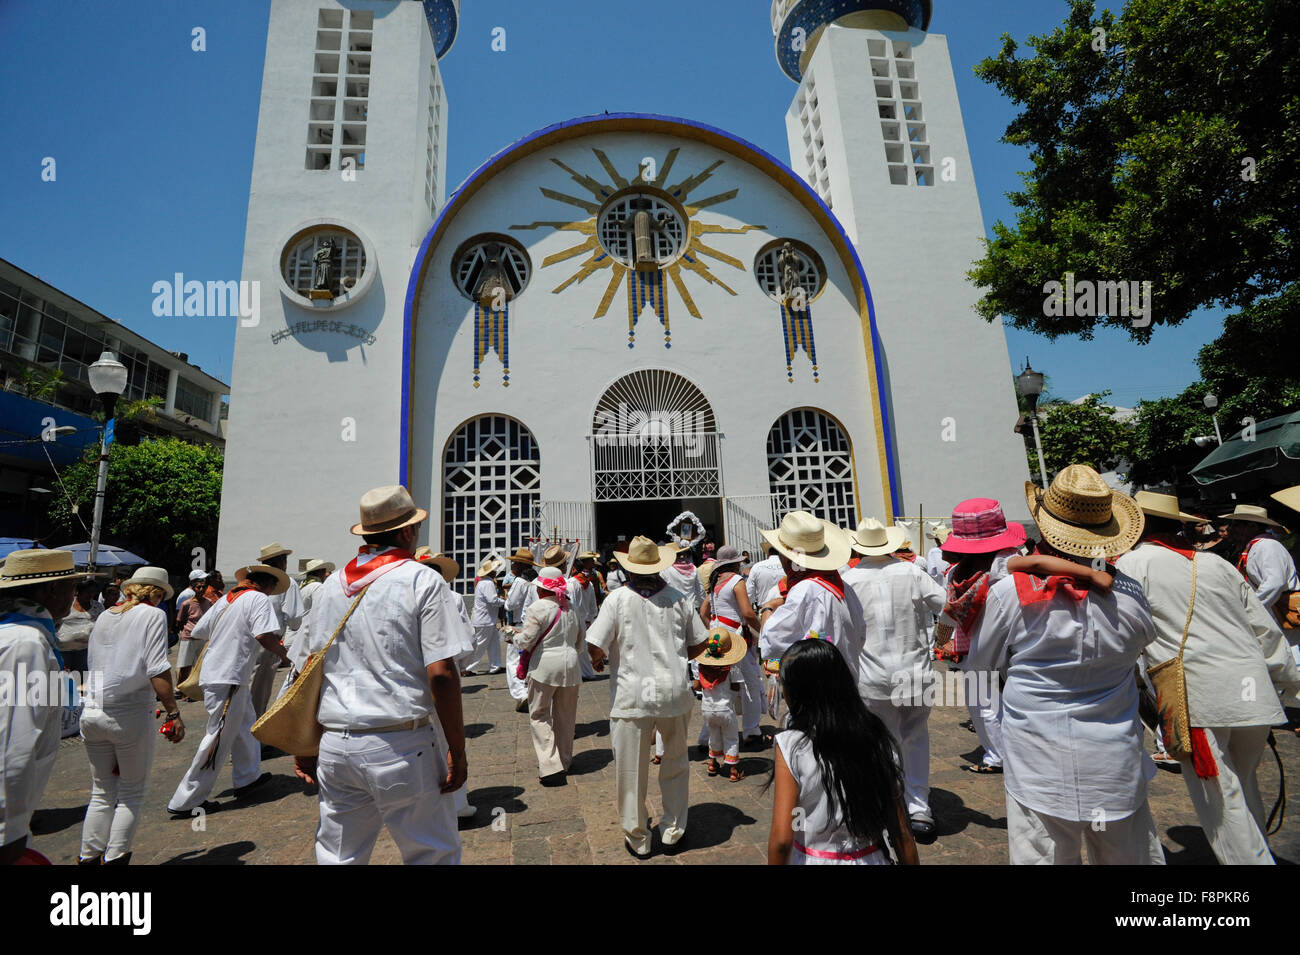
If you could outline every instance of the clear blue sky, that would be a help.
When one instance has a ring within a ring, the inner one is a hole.
[[[178,272],[201,280],[239,278],[269,5],[268,0],[0,0],[0,112],[7,145],[0,153],[0,255],[229,382],[234,319],[154,318],[151,285]],[[590,112],[630,110],[678,115],[726,128],[785,160],[788,154],[782,118],[796,88],[776,66],[766,0],[618,0],[463,0],[459,39],[441,64],[450,105],[449,184],[458,183],[487,156],[538,127]],[[1058,25],[1068,8],[1063,0],[934,0],[932,31],[948,35],[986,224],[1014,218],[1005,197],[1027,162],[1024,152],[997,142],[1013,114],[1010,104],[972,75],[973,64],[997,51],[1004,31],[1020,40]],[[1007,343],[1017,369],[1027,354],[1063,398],[1109,388],[1119,405],[1175,393],[1196,378],[1195,352],[1221,330],[1222,313],[1197,316],[1175,329],[1158,329],[1151,346],[1139,346],[1118,332],[1103,332],[1092,342],[1046,339],[1010,330]],[[207,52],[191,51],[191,29],[206,29]],[[507,51],[491,51],[492,29],[506,28]],[[57,181],[41,181],[42,159],[56,159]]]

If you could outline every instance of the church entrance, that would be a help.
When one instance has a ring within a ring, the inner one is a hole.
[[[705,529],[707,538],[716,542],[720,540],[722,532],[721,501],[717,498],[693,498],[676,500],[651,500],[603,502],[595,504],[596,524],[596,537],[601,553],[622,549],[637,535],[645,535],[658,542],[668,539],[668,524],[687,510],[694,514]],[[697,549],[696,558],[701,556]]]

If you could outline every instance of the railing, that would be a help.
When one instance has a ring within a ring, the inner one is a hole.
[[[735,547],[740,551],[749,551],[752,559],[757,560],[761,554],[762,530],[776,528],[783,510],[780,506],[776,495],[752,495],[723,498],[724,537],[725,543]]]
[[[587,501],[539,501],[534,505],[535,540],[577,541],[582,550],[595,549],[594,509],[592,503]]]
[[[588,436],[591,446],[594,501],[674,499],[721,496],[722,491],[718,432],[689,432],[657,435],[600,434]]]

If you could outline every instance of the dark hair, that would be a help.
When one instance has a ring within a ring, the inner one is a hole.
[[[397,529],[375,534],[366,534],[362,536],[367,545],[383,547],[396,546],[399,544],[398,534],[406,528],[399,528]]]
[[[247,575],[247,580],[256,586],[260,589],[264,588],[268,590],[274,589],[278,584],[277,578],[273,575],[262,572],[252,572]]]
[[[1160,533],[1181,537],[1185,536],[1185,525],[1180,521],[1168,518],[1147,514],[1145,516],[1144,535],[1151,532]]]
[[[857,839],[876,842],[886,832],[896,855],[905,840],[899,824],[899,802],[904,788],[900,760],[893,738],[882,721],[865,707],[852,674],[835,645],[814,638],[793,643],[780,660],[780,675],[789,709],[789,727],[805,733],[812,746],[833,815],[837,814],[845,826]]]

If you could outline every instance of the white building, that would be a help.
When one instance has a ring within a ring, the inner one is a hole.
[[[722,129],[664,115],[608,114],[558,122],[502,149],[479,167],[444,204],[446,102],[436,63],[454,39],[458,7],[452,0],[273,0],[242,276],[280,293],[262,304],[263,325],[238,330],[218,561],[223,568],[245,562],[265,538],[335,561],[348,557],[358,496],[372,485],[401,481],[430,513],[427,542],[458,557],[468,576],[482,554],[552,534],[606,545],[638,533],[664,537],[671,518],[689,509],[719,538],[747,546],[786,509],[804,507],[847,527],[863,517],[941,516],[965,496],[997,496],[1013,515],[1023,514],[1024,463],[1004,333],[977,320],[965,272],[979,253],[983,229],[945,38],[927,33],[930,2],[779,0],[772,7],[778,61],[800,85],[786,117],[794,169]],[[312,274],[316,257],[330,260],[326,274]]]

